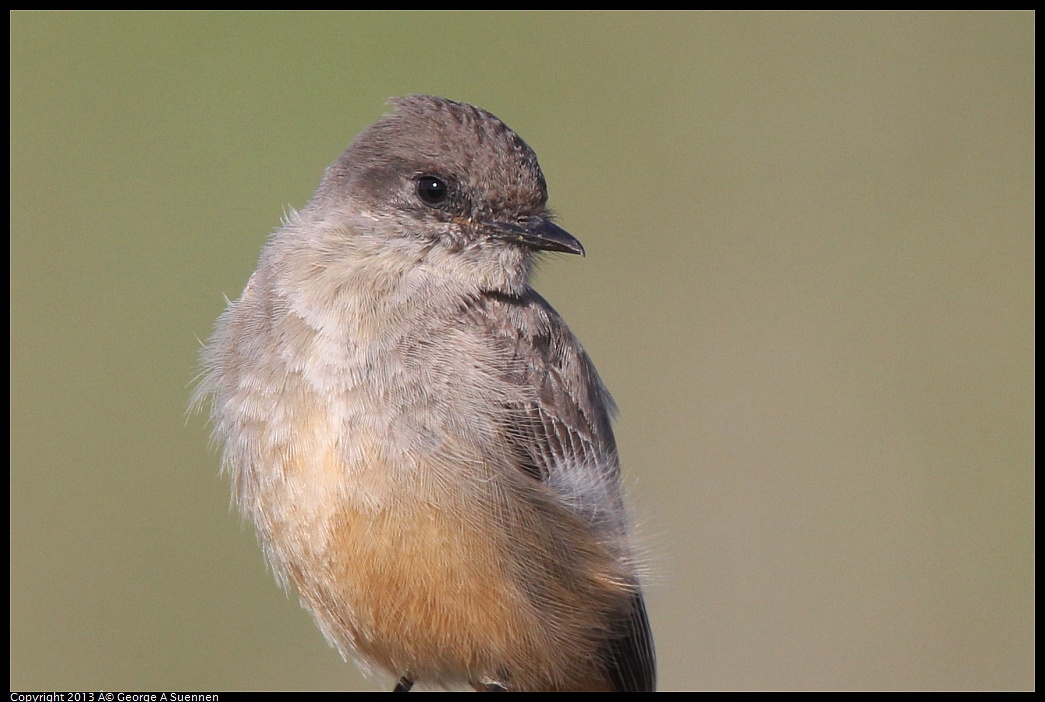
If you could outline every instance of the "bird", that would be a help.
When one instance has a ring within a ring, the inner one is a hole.
[[[656,659],[612,426],[616,407],[588,354],[557,312],[530,284],[534,266],[545,253],[585,254],[581,242],[553,221],[546,182],[533,149],[500,119],[470,104],[426,94],[390,99],[392,111],[369,127],[327,168],[315,193],[300,211],[290,211],[269,239],[241,296],[223,311],[201,353],[201,378],[192,402],[206,406],[237,508],[257,529],[260,544],[280,584],[293,587],[329,643],[368,673],[391,675],[397,690],[467,686],[482,691],[654,691]]]

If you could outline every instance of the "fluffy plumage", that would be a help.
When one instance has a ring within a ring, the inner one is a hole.
[[[582,252],[578,241],[551,223],[545,182],[533,151],[501,121],[476,107],[438,98],[417,96],[393,101],[397,110],[365,131],[327,171],[313,199],[272,236],[242,296],[221,317],[203,354],[204,374],[197,399],[211,398],[214,427],[239,510],[254,523],[277,577],[293,583],[328,639],[344,654],[399,678],[439,686],[466,684],[515,690],[652,690],[656,684],[653,645],[630,545],[611,421],[613,404],[590,359],[560,317],[528,284],[532,261],[539,250]]]

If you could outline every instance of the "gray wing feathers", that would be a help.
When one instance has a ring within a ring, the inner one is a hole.
[[[519,400],[506,407],[503,433],[523,473],[554,488],[585,522],[611,536],[610,549],[630,562],[619,476],[619,463],[610,420],[616,407],[586,353],[557,314],[538,294],[531,292],[522,298],[493,293],[473,301],[467,312],[471,322],[478,323],[503,346],[505,365],[502,371],[506,380],[519,384]],[[621,613],[615,617],[601,655],[608,680],[618,691],[647,691],[655,689],[655,654],[644,601],[637,581]]]

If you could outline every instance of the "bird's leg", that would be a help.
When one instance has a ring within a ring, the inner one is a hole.
[[[413,680],[409,678],[404,676],[399,679],[393,691],[394,692],[409,692],[414,684]]]

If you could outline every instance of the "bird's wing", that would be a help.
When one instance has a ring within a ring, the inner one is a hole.
[[[597,529],[605,529],[625,542],[624,510],[620,490],[619,462],[610,420],[616,408],[587,354],[556,312],[543,298],[531,291],[526,296],[516,297],[493,293],[475,301],[472,310],[487,332],[506,347],[505,373],[520,389],[506,412],[503,432],[522,472],[564,494],[575,513]],[[651,691],[655,689],[655,652],[642,593],[636,582],[625,610],[616,621],[603,651],[605,673],[617,691]]]
[[[652,635],[642,593],[638,590],[631,596],[630,609],[619,629],[615,629],[605,650],[606,661],[605,668],[616,690],[622,692],[651,692],[656,690],[655,654]]]

